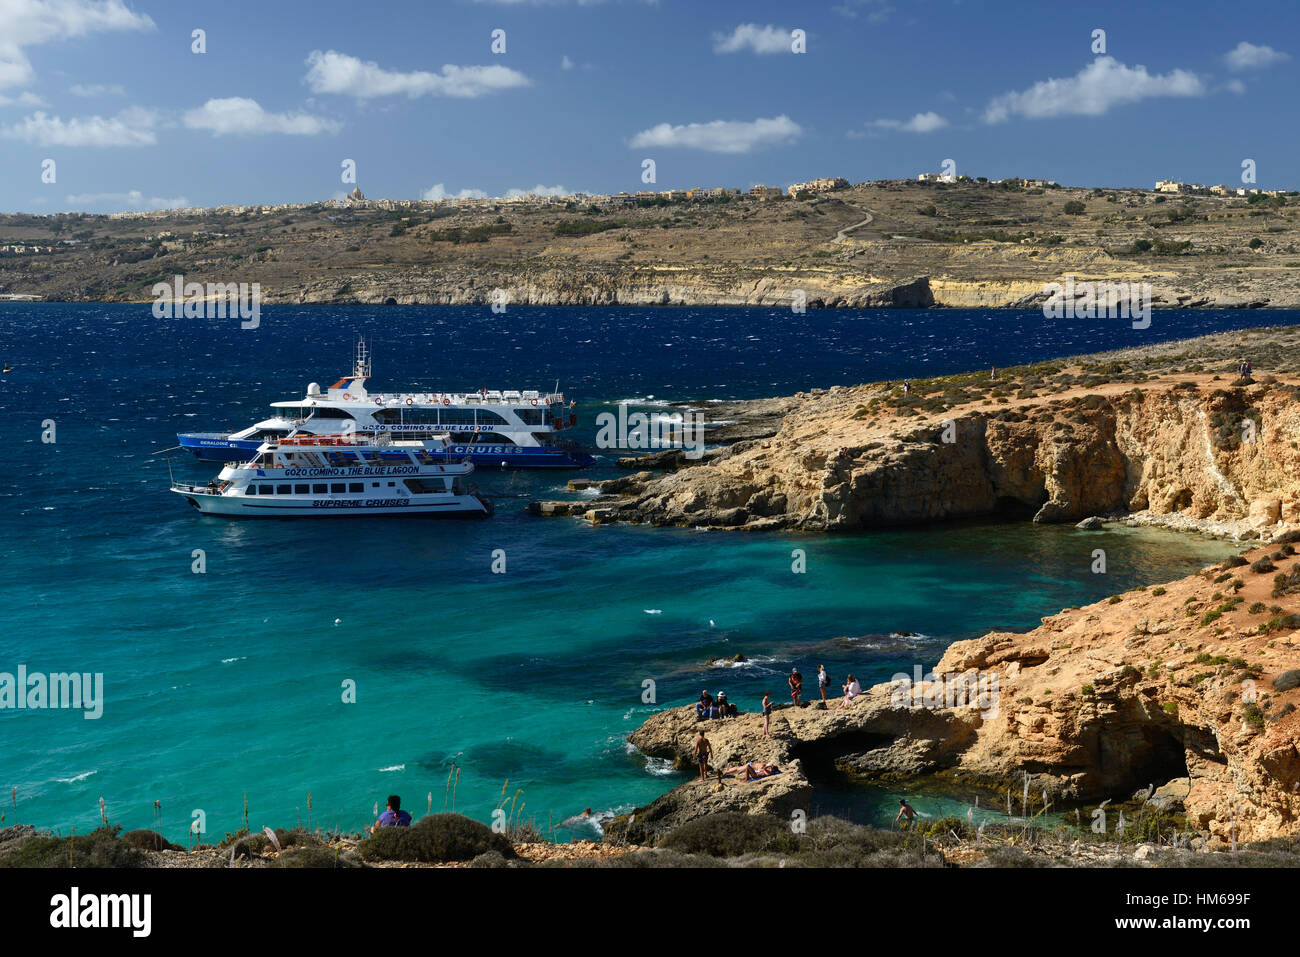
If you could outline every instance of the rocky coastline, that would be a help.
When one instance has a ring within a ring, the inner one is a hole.
[[[1300,330],[1285,327],[937,380],[820,390],[798,396],[776,431],[716,445],[697,463],[666,454],[621,462],[630,474],[601,484],[595,500],[532,503],[534,514],[751,531],[839,532],[988,515],[1035,521],[1156,525],[1235,539],[1253,550],[1176,582],[1154,583],[1081,609],[1066,609],[1025,634],[997,632],[953,644],[921,683],[876,685],[847,707],[779,709],[766,739],[757,714],[706,724],[719,768],[760,760],[782,766],[783,774],[761,782],[691,781],[611,825],[612,832],[644,842],[700,817],[731,812],[785,817],[816,804],[821,790],[837,779],[980,796],[998,802],[1025,789],[1051,807],[1087,814],[1107,801],[1118,805],[1143,790],[1179,815],[1185,836],[1207,849],[1300,834],[1300,561],[1300,395],[1294,351]],[[655,713],[629,740],[644,753],[689,768],[696,724],[693,706]],[[996,707],[952,700],[952,686],[996,690]],[[1234,358],[1256,356],[1254,377],[1238,379]]]

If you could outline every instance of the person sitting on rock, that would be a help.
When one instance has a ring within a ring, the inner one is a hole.
[[[714,706],[714,702],[712,697],[707,690],[703,690],[696,706],[697,721],[709,719],[713,716]]]
[[[736,717],[739,713],[736,705],[728,702],[725,691],[719,691],[716,701],[719,718]]]
[[[858,681],[854,675],[849,674],[847,683],[842,686],[844,693],[843,706],[847,707],[853,700],[863,692]]]
[[[376,821],[372,828],[372,832],[382,827],[410,827],[413,818],[410,813],[401,809],[401,800],[399,795],[389,795],[386,802],[387,808]]]

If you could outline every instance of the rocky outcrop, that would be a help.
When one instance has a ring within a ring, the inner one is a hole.
[[[1295,527],[1300,521],[1300,388],[1276,382],[1226,388],[1201,376],[1199,382],[1168,380],[994,408],[972,405],[878,423],[861,414],[874,393],[868,386],[806,395],[775,436],[718,449],[701,464],[603,487],[623,498],[604,505],[600,519],[750,529],[847,530],[1021,511],[1041,522],[1065,522],[1121,512],[1225,524],[1241,535]]]
[[[781,789],[727,782],[686,783],[635,814],[650,832],[716,810],[788,812],[809,806],[834,769],[874,781],[989,794],[1001,801],[1010,789],[1018,805],[1025,779],[1036,798],[1044,791],[1056,809],[1124,802],[1138,790],[1183,811],[1190,826],[1217,843],[1300,834],[1300,686],[1286,678],[1300,663],[1300,615],[1276,613],[1300,609],[1300,558],[1279,552],[1275,564],[1287,585],[1276,584],[1273,573],[1218,566],[1157,589],[1133,591],[1093,606],[1061,612],[1027,634],[997,633],[953,644],[924,681],[876,685],[847,707],[782,709],[773,714],[771,739],[764,738],[759,714],[696,725],[693,707],[658,712],[629,739],[644,752],[690,765],[695,730],[704,726],[722,767],[750,760],[774,761],[787,770]]]

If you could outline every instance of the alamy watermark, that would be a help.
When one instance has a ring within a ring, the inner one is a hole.
[[[933,672],[923,673],[922,665],[914,665],[913,674],[897,673],[891,677],[891,707],[912,709],[973,708],[980,710],[985,718],[997,717],[999,698],[999,678],[996,672],[983,673],[972,671],[935,676]]]
[[[172,283],[160,282],[153,285],[151,293],[154,297],[152,314],[157,319],[202,318],[240,318],[242,329],[256,329],[260,324],[260,283],[210,283],[186,282],[184,276],[177,274]]]
[[[629,413],[626,404],[620,404],[617,414],[605,411],[596,416],[597,433],[595,444],[600,449],[624,449],[637,450],[682,448],[687,459],[700,459],[704,452],[704,415],[698,412],[676,413]]]
[[[103,716],[103,673],[53,673],[29,672],[26,665],[19,665],[14,673],[0,672],[0,710],[10,709],[19,710],[77,709],[84,710],[83,718],[90,720]]]
[[[1151,321],[1151,287],[1149,283],[1109,283],[1088,281],[1077,283],[1071,274],[1065,277],[1065,283],[1051,283],[1044,286],[1043,293],[1047,297],[1043,305],[1043,316],[1049,319],[1074,318],[1118,318],[1131,319],[1133,329],[1148,329]]]

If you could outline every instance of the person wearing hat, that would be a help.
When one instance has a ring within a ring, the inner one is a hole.
[[[718,710],[718,718],[724,718],[734,716],[736,712],[735,707],[728,702],[725,691],[719,690],[716,701]]]

